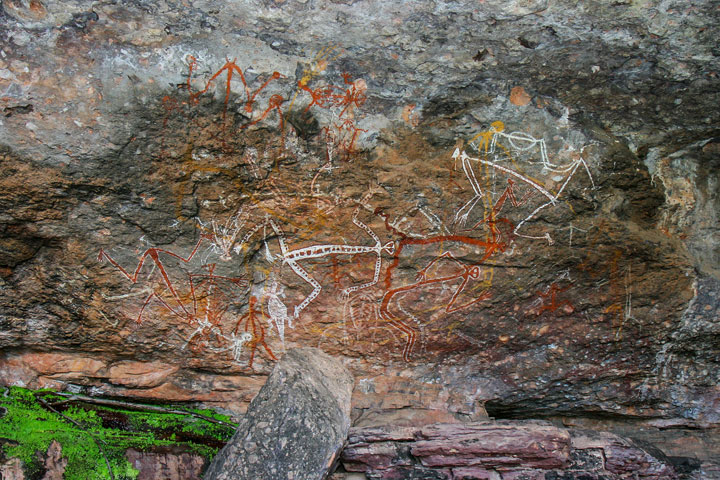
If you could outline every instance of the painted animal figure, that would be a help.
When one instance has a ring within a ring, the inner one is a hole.
[[[476,195],[460,209],[456,215],[456,220],[461,212],[467,209],[465,213],[459,217],[464,221],[473,207],[482,197],[483,193],[478,184],[472,169],[472,163],[483,164],[509,175],[525,183],[545,197],[547,201],[536,208],[514,227],[514,235],[525,238],[534,239],[545,239],[550,244],[554,243],[549,233],[539,236],[527,235],[520,233],[520,229],[546,207],[556,205],[578,168],[583,165],[592,182],[592,176],[586,163],[581,159],[575,162],[572,167],[566,174],[563,182],[557,192],[552,193],[539,183],[532,179],[510,168],[487,159],[471,157],[458,148],[453,152],[453,159],[460,159]]]
[[[377,235],[366,225],[358,219],[359,206],[353,214],[352,221],[357,227],[363,230],[375,241],[374,245],[324,244],[295,249],[290,249],[287,244],[285,234],[273,219],[269,218],[263,223],[256,227],[247,234],[243,240],[242,245],[246,245],[252,235],[268,224],[276,235],[281,252],[279,256],[283,264],[287,264],[297,275],[314,288],[301,303],[294,308],[293,318],[297,319],[305,308],[320,295],[322,287],[300,263],[307,260],[325,257],[331,255],[356,255],[370,253],[374,253],[376,257],[373,279],[366,283],[345,288],[342,292],[343,296],[375,285],[379,280],[383,252],[392,255],[395,248],[394,242],[388,242],[383,245]],[[267,255],[269,260],[275,260],[268,251]]]
[[[481,188],[472,165],[481,164],[506,174],[528,185],[545,197],[547,201],[535,209],[524,219],[516,225],[514,235],[534,239],[546,239],[551,245],[553,241],[548,232],[541,236],[524,235],[518,232],[524,225],[546,207],[555,205],[580,165],[584,168],[594,189],[594,181],[587,164],[582,157],[564,164],[555,164],[548,158],[545,139],[539,139],[523,132],[515,132],[507,133],[503,122],[495,121],[487,131],[481,132],[471,139],[470,145],[477,149],[480,157],[474,158],[457,148],[453,154],[452,158],[461,161],[463,170],[474,192],[474,196],[456,212],[455,221],[461,224],[465,224],[471,211],[486,193]],[[533,150],[539,151],[539,161],[528,161],[541,165],[543,172],[555,173],[565,177],[561,187],[553,194],[537,181],[517,170],[501,164],[496,160],[490,160],[490,155],[494,154],[499,147],[509,155],[510,151],[521,152]],[[500,138],[507,142],[508,147],[502,146],[499,142]]]
[[[398,247],[394,254],[394,260],[386,271],[385,284],[386,292],[382,298],[379,313],[382,319],[391,326],[399,330],[407,337],[405,346],[403,350],[403,359],[408,362],[416,341],[418,332],[417,328],[391,312],[391,304],[399,296],[425,286],[461,280],[444,309],[445,313],[452,313],[485,300],[491,296],[487,290],[466,303],[459,303],[458,299],[468,285],[471,280],[477,280],[480,276],[483,263],[496,253],[504,251],[510,243],[510,239],[505,239],[497,235],[498,231],[494,230],[490,239],[484,240],[466,236],[456,235],[439,235],[426,238],[413,238],[405,237],[398,242]],[[407,285],[391,288],[394,273],[399,264],[401,254],[405,247],[415,245],[433,245],[431,244],[450,245],[464,245],[484,248],[483,256],[475,263],[468,265],[460,261],[447,250],[431,261],[426,267],[419,271],[415,282]],[[460,268],[456,272],[442,275],[433,276],[427,275],[431,267],[437,262],[444,259],[449,260]],[[417,318],[408,314],[398,305],[399,309],[415,323],[419,323]]]

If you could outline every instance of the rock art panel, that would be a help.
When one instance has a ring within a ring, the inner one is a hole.
[[[259,346],[270,361],[276,358],[265,336],[274,336],[283,344],[304,311],[329,289],[336,302],[343,300],[344,323],[356,324],[357,301],[370,302],[364,309],[377,312],[371,320],[383,330],[386,337],[403,337],[402,358],[409,362],[418,338],[424,346],[429,320],[407,310],[403,303],[419,293],[450,289],[451,295],[429,311],[439,307],[449,315],[491,299],[494,257],[524,241],[542,240],[555,244],[549,231],[524,232],[537,216],[557,206],[579,168],[587,176],[583,191],[595,189],[592,172],[583,156],[584,146],[566,145],[564,164],[549,159],[545,140],[523,132],[506,133],[504,123],[499,120],[470,139],[469,146],[479,157],[473,157],[457,147],[451,157],[456,167],[459,162],[473,195],[450,217],[419,206],[419,198],[403,198],[404,203],[416,203],[416,228],[398,228],[398,216],[393,219],[375,198],[389,192],[379,180],[361,198],[323,192],[321,175],[332,166],[338,147],[345,149],[342,161],[349,171],[349,157],[355,141],[334,143],[325,135],[325,161],[312,176],[307,195],[315,200],[317,223],[304,234],[304,246],[294,246],[281,226],[297,213],[277,206],[277,199],[260,200],[260,195],[287,198],[292,178],[284,178],[284,188],[274,183],[284,176],[275,165],[261,176],[257,148],[230,144],[228,127],[239,133],[265,120],[269,109],[253,117],[255,104],[264,100],[260,95],[271,82],[282,78],[276,71],[256,89],[251,89],[237,60],[229,60],[206,81],[202,89],[194,87],[198,59],[189,55],[187,81],[179,86],[188,92],[186,98],[163,97],[167,112],[162,128],[167,131],[170,115],[182,108],[187,118],[221,78],[225,81],[217,141],[224,161],[242,161],[246,176],[259,181],[250,188],[230,169],[212,166],[210,150],[190,154],[193,158],[205,157],[202,165],[192,161],[183,178],[200,173],[232,177],[231,196],[238,188],[249,200],[223,212],[225,219],[195,217],[200,239],[186,255],[155,247],[148,247],[131,270],[124,267],[102,248],[97,258],[108,262],[136,287],[141,273],[157,277],[156,286],[148,285],[136,318],[139,324],[147,307],[158,307],[191,329],[181,349],[207,347],[214,352],[228,351],[236,362],[248,351],[247,366],[251,367]],[[322,85],[315,88],[308,87],[322,60],[316,60],[303,75],[289,107],[299,104],[304,115],[316,110],[333,110],[338,119],[350,122],[366,99],[366,85],[343,74],[343,87]],[[320,223],[325,215],[341,206],[347,216],[351,203],[356,204],[349,216],[352,225],[371,241],[308,244],[307,240],[332,236],[334,232]],[[400,263],[414,260],[407,252],[420,248],[425,252],[413,283],[396,278]],[[241,81],[245,99],[234,101],[251,120],[227,120],[234,73]],[[281,146],[275,161],[300,154],[284,136],[282,108],[272,95],[267,104],[277,108]],[[262,249],[264,275],[271,277],[258,296],[247,278],[256,276],[258,268],[248,256],[257,254]],[[276,292],[299,282],[307,284],[304,295],[289,306]],[[340,262],[373,271],[358,283],[349,282]],[[248,273],[215,274],[219,263],[229,264],[236,255]],[[182,210],[185,194],[177,192],[175,207],[176,221],[186,220]],[[485,251],[471,263],[459,258],[468,247]],[[164,263],[174,261],[183,273],[173,280]],[[324,259],[333,262],[329,272],[312,273]],[[557,310],[554,294],[544,293],[552,297],[550,306],[540,305],[540,313]],[[188,268],[205,241],[205,252],[194,269]],[[172,138],[187,143],[196,137],[190,120],[186,138]],[[162,137],[160,162],[169,151],[170,140]],[[574,234],[587,231],[568,224],[568,246]],[[387,238],[382,240],[369,223],[382,227]],[[239,316],[237,298],[247,305],[247,312]],[[319,283],[330,275],[333,289]],[[288,268],[296,277],[288,279],[281,271]],[[554,293],[559,287],[556,282],[544,288]],[[230,322],[222,318],[227,314],[236,318]],[[278,284],[278,279],[285,279],[289,285]],[[482,204],[482,214],[473,211]],[[573,309],[567,300],[562,306]],[[617,311],[615,303],[607,308]]]
[[[606,414],[673,421],[692,426],[717,424],[717,370],[714,196],[715,121],[711,54],[714,8],[702,1],[680,10],[652,1],[643,9],[621,2],[591,10],[579,6],[485,2],[474,7],[420,1],[404,7],[374,1],[363,5],[259,2],[254,9],[188,7],[182,14],[163,4],[69,4],[31,11],[28,2],[5,2],[0,57],[0,337],[3,382],[229,405],[241,412],[285,349],[310,345],[344,358],[359,380],[353,399],[356,419],[398,409],[432,412],[426,418],[477,419],[486,409],[492,416]],[[46,354],[77,364],[52,364]],[[148,368],[148,381],[135,378]]]

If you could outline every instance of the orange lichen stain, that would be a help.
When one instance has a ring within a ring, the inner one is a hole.
[[[149,206],[155,201],[156,197],[152,196],[147,196],[149,195],[142,193],[144,194],[140,194],[140,196],[142,199],[145,206]]]
[[[29,6],[30,10],[38,17],[43,19],[46,15],[46,10],[42,3],[36,0],[31,0]]]
[[[416,104],[409,104],[403,108],[401,116],[405,123],[414,128],[417,127],[420,121],[419,114],[415,112]]]
[[[313,60],[303,71],[301,79],[298,83],[298,87],[290,103],[288,111],[292,110],[295,101],[300,91],[304,89],[313,78],[322,74],[328,67],[330,61],[335,60],[342,52],[332,55],[337,46],[330,46],[324,48],[317,52]]]
[[[526,106],[531,102],[531,98],[529,94],[525,91],[523,87],[517,86],[512,88],[510,95],[510,102],[517,106]]]

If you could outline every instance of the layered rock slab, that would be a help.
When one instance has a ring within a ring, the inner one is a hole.
[[[125,455],[128,461],[139,471],[137,480],[200,480],[206,461],[202,456],[186,452],[161,451],[153,452],[142,452],[132,448],[127,450]]]
[[[205,476],[205,480],[227,480],[231,479],[274,480],[308,480],[324,478],[334,464],[347,436],[350,426],[350,400],[354,382],[352,376],[341,363],[316,348],[300,348],[291,350],[277,363],[266,383],[251,403],[234,436],[212,462]]]
[[[436,478],[446,480],[520,480],[563,479],[577,478],[617,480],[628,478],[661,480],[678,478],[674,469],[660,452],[651,451],[614,434],[562,428],[543,421],[488,421],[461,424],[435,424],[420,428],[400,427],[352,428],[348,444],[342,455],[342,462],[347,471],[364,472],[369,479]]]

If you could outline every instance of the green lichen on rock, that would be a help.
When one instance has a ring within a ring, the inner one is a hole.
[[[105,455],[116,480],[128,480],[137,478],[138,472],[125,457],[126,450],[130,448],[142,451],[165,447],[178,447],[185,451],[195,453],[209,459],[232,434],[233,428],[188,415],[141,411],[88,404],[76,401],[69,402],[50,391],[33,391],[17,387],[10,387],[0,399],[0,444],[6,457],[17,457],[22,460],[30,479],[43,469],[37,452],[44,453],[54,439],[62,445],[62,454],[68,461],[65,473],[65,480],[81,480],[110,479]],[[187,409],[188,412],[197,413],[229,423],[229,418],[211,411]],[[54,405],[54,412],[42,403]],[[102,445],[103,454],[97,444]]]

